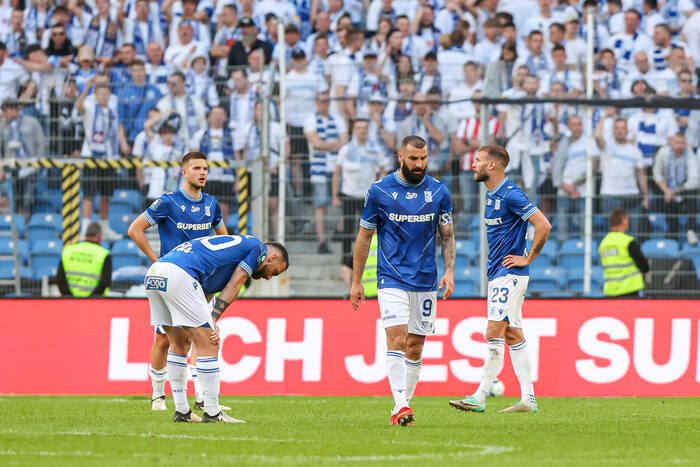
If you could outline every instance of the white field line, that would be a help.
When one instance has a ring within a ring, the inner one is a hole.
[[[204,440],[213,441],[242,441],[265,442],[291,443],[302,442],[312,442],[312,441],[292,439],[282,439],[262,438],[255,436],[248,437],[242,436],[221,437],[204,435],[172,434],[156,433],[113,433],[85,431],[63,431],[41,432],[22,432],[11,429],[0,431],[0,434],[10,434],[23,437],[64,436],[94,436],[117,437],[136,437],[145,438],[178,439]]]

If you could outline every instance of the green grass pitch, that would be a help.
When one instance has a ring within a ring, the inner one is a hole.
[[[473,462],[480,466],[546,465],[551,466],[586,465],[700,465],[700,398],[539,398],[540,414],[501,414],[497,411],[515,401],[510,398],[489,399],[484,414],[460,412],[448,406],[446,397],[416,397],[412,405],[417,414],[416,427],[390,427],[388,423],[391,404],[389,397],[224,397],[221,401],[233,407],[231,415],[248,421],[243,425],[205,424],[176,424],[171,421],[172,411],[151,413],[148,397],[113,397],[5,396],[0,398],[0,465],[54,466],[247,465],[404,465],[417,462],[423,465],[463,465]],[[168,397],[168,408],[173,409],[172,400]]]

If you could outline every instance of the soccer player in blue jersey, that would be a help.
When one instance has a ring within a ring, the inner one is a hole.
[[[354,251],[350,297],[353,308],[357,309],[359,300],[365,300],[361,279],[375,228],[379,239],[377,272],[379,308],[387,338],[387,353],[386,358],[388,378],[395,405],[391,413],[390,425],[412,425],[415,415],[409,404],[415,390],[421,369],[421,355],[426,336],[434,333],[438,289],[445,287],[443,298],[447,299],[454,290],[455,242],[451,215],[452,205],[449,191],[443,183],[425,174],[427,164],[428,150],[426,141],[417,136],[407,136],[402,142],[398,157],[401,168],[376,182],[368,189]],[[438,284],[435,254],[436,229],[440,232],[444,273]]]
[[[226,234],[227,232],[218,203],[215,197],[202,192],[208,176],[208,167],[206,155],[200,152],[190,152],[184,156],[181,162],[181,171],[184,182],[183,186],[174,192],[165,193],[133,221],[128,231],[129,236],[149,259],[154,262],[159,259],[146,238],[145,231],[154,225],[158,225],[160,241],[160,256],[164,255],[178,245],[188,240],[210,235],[213,231],[217,234]],[[153,388],[151,410],[166,410],[164,388],[166,376],[166,360],[169,343],[166,335],[163,330],[157,328],[151,353],[149,372]],[[195,381],[196,393],[200,393],[196,373],[193,366],[190,370]],[[201,395],[196,394],[197,408],[203,407]]]
[[[245,235],[216,235],[195,239],[179,245],[152,265],[145,276],[145,287],[151,310],[151,325],[163,327],[170,342],[167,358],[167,377],[172,389],[175,406],[174,422],[198,421],[220,423],[243,423],[222,412],[218,401],[220,384],[220,376],[218,359],[219,341],[215,323],[226,309],[237,297],[241,288],[248,278],[267,280],[284,272],[289,264],[288,254],[284,246],[278,243],[263,243],[253,236]],[[187,354],[191,342],[197,348],[196,369],[200,382],[204,399],[204,413],[202,418],[192,413],[186,396],[187,376]],[[220,295],[216,298],[213,311],[209,304],[209,295],[221,291]]]
[[[487,190],[484,220],[486,225],[489,251],[487,267],[488,285],[487,305],[488,319],[486,334],[488,349],[481,382],[475,393],[460,400],[450,401],[450,405],[462,410],[480,412],[485,410],[485,400],[495,379],[503,364],[504,344],[508,344],[514,369],[521,387],[521,400],[501,412],[538,412],[538,407],[534,393],[532,365],[528,347],[522,331],[522,307],[529,280],[529,266],[543,248],[550,232],[551,225],[542,212],[529,200],[518,186],[504,175],[510,158],[506,150],[502,146],[489,145],[480,148],[473,163],[474,181],[485,183]],[[529,221],[534,227],[533,245],[529,253],[526,244],[526,233]]]

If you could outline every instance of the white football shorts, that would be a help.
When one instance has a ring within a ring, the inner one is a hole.
[[[189,274],[178,266],[172,263],[162,262],[156,262],[148,269],[145,279],[146,294],[149,300],[151,313],[151,326],[200,327],[208,324],[212,328],[214,327],[210,307],[206,300],[201,284]]]
[[[488,320],[493,321],[500,321],[507,320],[510,327],[522,328],[522,306],[529,281],[529,276],[509,274],[494,279],[488,282]]]
[[[402,325],[408,325],[408,333],[425,336],[435,333],[435,320],[437,300],[437,291],[421,292],[409,291],[393,288],[380,288],[378,292],[378,301],[384,328]]]

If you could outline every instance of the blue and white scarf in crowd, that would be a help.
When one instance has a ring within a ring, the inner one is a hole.
[[[37,7],[34,6],[29,9],[26,16],[24,26],[26,31],[35,33],[39,29],[48,29],[51,25],[51,19],[53,15],[54,8],[50,6],[42,21],[39,18],[39,12]],[[41,38],[37,36],[37,40],[40,40]]]
[[[100,45],[100,19],[98,15],[95,15],[92,20],[89,26],[86,40],[84,44],[90,46],[94,50],[97,57],[112,57],[115,51],[117,39],[117,24],[110,19],[106,19],[107,23],[101,47],[97,47]]]
[[[667,185],[670,190],[677,190],[683,187],[687,180],[687,156],[688,152],[687,149],[681,157],[676,157],[673,152],[669,155]]]
[[[312,183],[322,183],[326,181],[326,176],[337,156],[337,152],[328,151],[324,152],[313,150],[312,153],[310,167],[310,179]],[[315,114],[316,122],[316,132],[319,138],[323,141],[339,141],[339,136],[338,130],[335,119],[332,115],[322,116],[317,113]]]
[[[523,129],[527,128],[529,125],[531,141],[534,145],[539,145],[548,138],[544,131],[544,127],[546,122],[545,113],[543,104],[527,104],[522,106],[521,111],[521,125]]]
[[[230,97],[229,121],[233,124],[233,128],[237,127],[239,123],[246,123],[252,116],[253,110],[255,106],[256,98],[256,92],[251,88],[245,96],[242,96],[235,91]],[[246,121],[240,122],[241,115],[239,115],[239,101],[243,99],[248,99],[248,105],[249,115],[244,117]]]
[[[118,137],[117,129],[118,127],[118,122],[114,111],[108,107],[106,109],[96,104],[94,114],[92,131],[90,139],[91,141],[90,147],[92,151],[92,158],[105,159],[117,158],[119,154]]]
[[[14,156],[19,159],[25,159],[29,157],[28,151],[20,130],[22,116],[20,114],[19,118],[11,122],[9,126],[9,138],[10,142],[15,141],[18,145],[15,152]]]
[[[146,56],[146,49],[148,44],[156,40],[155,33],[152,20],[147,22],[148,30],[147,37],[143,37],[140,23],[137,21],[134,22],[133,37],[133,44],[137,55]]]
[[[193,100],[190,94],[185,94],[184,98],[185,100],[185,115],[178,115],[179,118],[176,122],[176,130],[179,132],[181,128],[183,117],[186,125],[188,139],[192,138],[199,128],[199,124]],[[173,96],[171,94],[170,99],[171,109],[177,110],[176,102]]]
[[[442,93],[442,85],[441,80],[442,78],[440,72],[436,72],[434,76],[432,81],[431,88],[436,87],[440,90],[440,93]],[[422,90],[423,84],[425,77],[425,73],[424,71],[420,73],[419,82],[417,88],[420,92],[424,92],[420,90]]]

